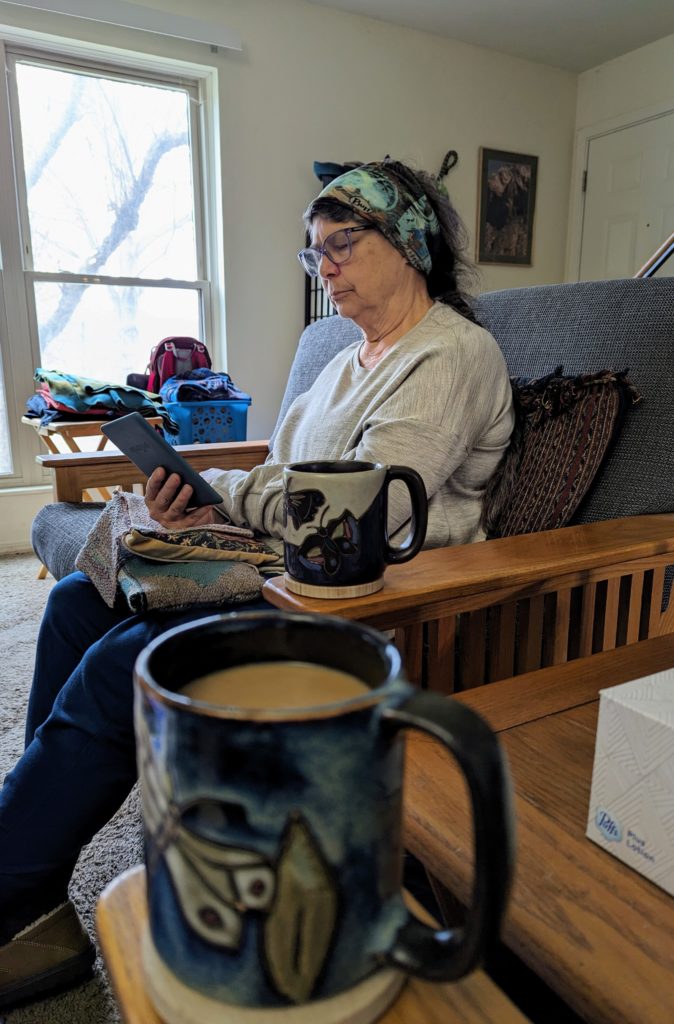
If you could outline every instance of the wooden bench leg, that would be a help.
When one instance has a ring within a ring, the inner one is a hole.
[[[45,579],[48,575],[48,569],[44,564],[40,564],[40,567],[37,573],[37,579]]]

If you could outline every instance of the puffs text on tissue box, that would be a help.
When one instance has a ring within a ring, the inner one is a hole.
[[[674,668],[601,691],[591,794],[586,835],[592,840],[674,896]]]

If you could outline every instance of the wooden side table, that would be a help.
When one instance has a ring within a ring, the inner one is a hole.
[[[500,737],[511,768],[517,829],[517,855],[513,885],[502,930],[503,942],[587,1024],[672,1024],[674,981],[674,904],[670,895],[599,846],[586,836],[600,690],[674,666],[674,635],[669,634],[466,691],[453,698],[477,711]],[[463,906],[469,901],[473,883],[473,818],[459,769],[428,736],[414,732],[407,737],[404,844]]]
[[[58,421],[43,425],[38,418],[23,416],[20,422],[32,427],[50,452],[56,455],[65,451],[79,452],[83,450],[79,444],[79,439],[83,437],[99,437],[95,450],[100,451],[106,446],[108,439],[100,430],[101,425],[105,420]],[[108,501],[111,497],[110,491],[102,486],[99,490],[103,500]],[[88,490],[83,492],[84,500],[91,501],[100,500]],[[60,438],[64,444],[58,444]]]
[[[55,421],[43,425],[38,418],[23,416],[21,422],[32,427],[36,432],[50,452],[58,454],[68,450],[72,452],[79,452],[83,451],[79,444],[79,439],[83,437],[98,437],[95,450],[99,451],[105,448],[110,440],[100,430],[101,425],[109,421],[100,419],[71,420]],[[161,417],[148,417],[148,421],[154,426],[161,426]],[[59,438],[63,440],[65,447],[57,443]]]
[[[103,955],[125,1024],[162,1024],[145,991],[141,964],[141,939],[147,920],[144,867],[136,866],[123,873],[104,890],[97,905],[97,928]],[[409,980],[398,999],[380,1019],[379,1024],[427,1024],[431,1022],[450,1021],[454,1024],[530,1024],[527,1019],[484,972],[478,970],[463,980],[450,984],[433,984],[413,978]]]
[[[103,450],[108,440],[100,431],[100,425],[106,421],[89,419],[78,421],[56,421],[43,425],[38,418],[23,416],[21,422],[34,428],[50,452],[55,453],[63,452],[64,448],[57,443],[55,439],[62,438],[68,450],[75,452],[81,451],[78,442],[79,437],[100,435],[96,450]]]

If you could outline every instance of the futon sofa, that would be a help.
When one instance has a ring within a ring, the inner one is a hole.
[[[617,439],[571,523],[550,540],[539,534],[506,538],[471,546],[470,565],[486,564],[482,586],[473,583],[463,613],[458,596],[443,590],[445,604],[437,613],[451,617],[449,653],[452,681],[446,688],[497,678],[674,629],[674,620],[666,602],[666,567],[674,558],[674,278],[648,278],[542,286],[485,293],[477,300],[477,316],[499,342],[512,378],[538,378],[561,366],[565,375],[626,370],[643,399],[631,408]],[[54,470],[56,503],[40,511],[33,524],[32,541],[37,555],[57,579],[73,570],[74,558],[100,509],[79,504],[83,488],[117,484],[128,490],[143,477],[123,456],[99,452],[80,455],[43,455],[39,461]],[[301,337],[279,414],[279,423],[293,399],[309,387],[328,359],[360,335],[353,322],[332,316],[308,326]],[[251,467],[265,458],[267,442],[246,442],[181,449],[200,470],[210,465]],[[505,660],[501,655],[484,658],[488,639],[503,631],[507,621],[510,631],[520,631],[528,653],[518,655],[517,644]],[[457,567],[467,560],[466,552],[453,548],[441,555],[449,582],[454,558]],[[468,667],[467,650],[478,651],[476,666]],[[454,682],[454,672],[463,666],[463,682]],[[561,619],[566,633],[561,643],[558,634]],[[641,517],[624,527],[620,522],[628,517]],[[456,630],[460,621],[465,635],[462,642]],[[532,641],[533,623],[541,635]]]

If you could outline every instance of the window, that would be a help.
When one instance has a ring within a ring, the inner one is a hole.
[[[167,335],[190,335],[210,342],[212,315],[202,220],[201,98],[199,82],[161,74],[139,73],[128,67],[102,65],[0,44],[5,70],[7,118],[0,120],[0,180],[9,174],[14,185],[0,194],[0,226],[9,225],[1,239],[5,319],[0,318],[4,365],[17,370],[0,378],[0,485],[35,481],[34,451],[21,454],[26,445],[12,436],[12,419],[17,423],[34,388],[32,373],[39,366],[124,384],[128,372],[143,372],[152,346]],[[12,142],[2,137],[5,122]]]

